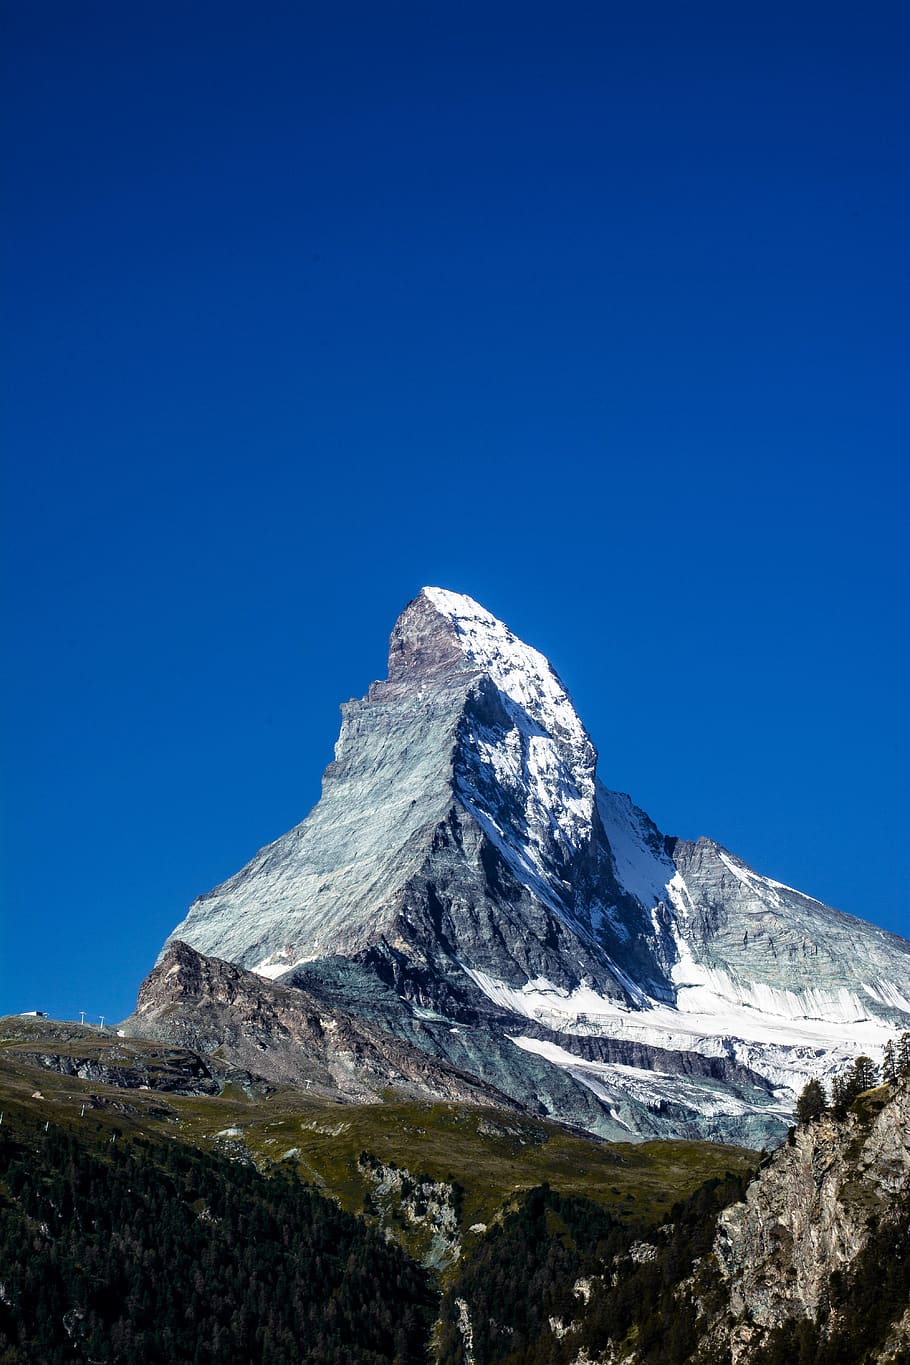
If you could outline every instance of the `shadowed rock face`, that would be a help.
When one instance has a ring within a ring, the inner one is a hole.
[[[51,1048],[31,1049],[17,1047],[10,1050],[16,1058],[61,1074],[95,1082],[100,1082],[123,1089],[143,1089],[197,1095],[215,1095],[221,1093],[223,1078],[220,1070],[216,1075],[199,1056],[186,1049],[175,1049],[168,1053],[151,1050],[146,1057],[117,1062],[113,1054],[108,1057],[56,1051]]]
[[[325,960],[345,959],[383,982],[396,1002],[385,1026],[408,1037],[415,1009],[486,1033],[487,1069],[476,1048],[468,1069],[529,1100],[503,1056],[524,1049],[521,1068],[560,1068],[575,1090],[586,1087],[602,1120],[638,1133],[695,1131],[763,1142],[782,1130],[795,1094],[810,1075],[826,1075],[861,1050],[873,1054],[891,1032],[910,1023],[910,944],[759,875],[711,840],[667,840],[627,796],[609,791],[596,777],[597,754],[563,684],[545,658],[469,598],[429,587],[404,610],[391,635],[388,677],[342,707],[342,728],[318,804],[305,821],[259,853],[234,877],[196,901],[170,939],[298,988],[303,970]],[[702,1078],[689,1089],[657,1059],[670,1053],[719,1059],[723,1076]],[[608,1054],[558,1043],[583,1037],[614,1040]],[[357,1012],[343,993],[355,978],[345,976],[337,1003]],[[614,1060],[625,1045],[634,1062]]]

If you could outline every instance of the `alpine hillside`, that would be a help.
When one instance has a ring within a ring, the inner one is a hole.
[[[244,1000],[282,987],[281,1009],[300,991],[319,1009],[370,1022],[370,1065],[391,1049],[377,1042],[376,1028],[426,1057],[453,1083],[493,1087],[517,1105],[574,1123],[606,1137],[687,1136],[759,1145],[782,1135],[806,1079],[833,1075],[861,1051],[877,1057],[887,1037],[910,1025],[910,943],[760,874],[708,837],[689,842],[664,836],[627,795],[611,791],[598,779],[596,751],[563,683],[545,658],[469,597],[426,587],[403,611],[391,634],[388,677],[342,707],[342,730],[315,810],[223,884],[196,900],[168,940],[127,1030],[174,1038],[205,1020],[206,1045],[230,1057],[225,997],[215,1007],[199,981],[224,979],[224,972],[188,966],[181,944],[233,966]],[[261,1072],[268,1074],[271,1034],[257,1046]]]

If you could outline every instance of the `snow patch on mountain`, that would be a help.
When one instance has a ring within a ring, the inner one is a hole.
[[[790,896],[795,895],[817,904],[821,903],[799,891],[773,879],[765,877],[749,868],[743,861],[718,846],[717,855],[720,861],[749,891],[774,908],[779,909],[784,903],[780,891]]]
[[[870,1015],[852,992],[810,992],[803,995],[734,983],[726,973],[691,962],[684,964],[693,984],[680,992],[677,1008],[651,999],[629,981],[636,998],[631,1006],[582,985],[570,991],[540,977],[517,988],[476,969],[462,968],[494,1003],[506,1010],[568,1033],[634,1037],[663,1046],[662,1039],[674,1035],[676,1048],[693,1046],[688,1040],[716,1036],[761,1042],[816,1046],[834,1043],[861,1051],[865,1047],[881,1047],[893,1033],[891,1025]]]
[[[825,908],[825,903],[817,899],[798,889],[771,878],[765,877],[761,879],[775,889],[800,896],[802,899],[810,901]]]
[[[706,1117],[742,1117],[749,1114],[778,1115],[783,1119],[788,1118],[792,1107],[789,1095],[760,1104],[751,1104],[724,1087],[701,1078],[694,1078],[621,1064],[590,1061],[578,1057],[553,1042],[516,1034],[510,1040],[520,1049],[542,1057],[564,1070],[584,1084],[611,1107],[611,1116],[622,1123],[621,1112],[615,1107],[628,1097],[653,1110],[667,1104]]]
[[[910,998],[898,989],[892,982],[878,981],[874,983],[863,983],[863,989],[873,1001],[886,1007],[902,1011],[910,1015]]]
[[[486,818],[496,830],[499,840],[512,842],[514,855],[546,881],[553,876],[554,857],[570,859],[590,836],[593,799],[593,764],[554,737],[541,734],[519,707],[503,708],[511,723],[510,728],[496,728],[474,721],[465,735],[463,758],[457,769],[459,794],[475,815]],[[515,814],[521,814],[521,827],[515,828]]]
[[[627,1016],[631,1013],[631,1006],[604,996],[587,986],[580,986],[571,991],[560,987],[543,977],[538,977],[517,988],[482,971],[462,964],[462,969],[490,1000],[504,1011],[534,1020],[558,1031],[565,1029],[567,1024],[584,1025],[591,1015],[597,1016],[618,1013]],[[647,1000],[642,991],[629,981],[641,1005]],[[578,1027],[577,1032],[585,1032],[584,1027]]]
[[[291,954],[273,954],[263,960],[249,969],[253,973],[269,980],[275,980],[307,962],[315,959],[318,954],[318,943],[311,954],[306,956],[293,958]]]
[[[751,983],[735,982],[729,974],[721,969],[695,963],[690,954],[673,967],[673,978],[678,986],[677,1007],[681,1013],[717,1017],[727,1022],[731,1021],[731,1011],[753,1011],[757,1019],[782,1021],[799,1025],[848,1026],[864,1025],[872,1022],[869,1012],[855,993],[843,987],[833,991],[814,988],[800,992],[774,987],[762,982]]]
[[[469,597],[430,587],[422,594],[453,627],[455,637],[467,660],[490,680],[499,695],[499,706],[468,709],[456,769],[456,788],[461,799],[518,878],[560,916],[572,918],[567,899],[566,869],[593,837],[596,753],[563,685],[545,657],[516,638],[509,629]]]
[[[689,959],[683,966],[693,980],[692,987],[681,991],[677,1008],[638,995],[631,1008],[583,985],[569,992],[540,977],[518,989],[475,969],[464,968],[470,977],[499,1008],[534,1021],[553,1031],[568,1034],[622,1038],[672,1050],[731,1057],[792,1094],[810,1077],[830,1076],[862,1052],[877,1058],[894,1030],[884,1021],[869,1016],[852,993],[815,991],[802,998],[789,991],[766,994],[760,987],[737,987],[726,974],[699,967]],[[569,1053],[574,1067],[580,1060]]]
[[[612,854],[616,876],[620,885],[637,899],[644,909],[649,910],[657,903],[667,900],[669,884],[676,875],[674,864],[665,850],[659,833],[647,815],[635,806],[628,795],[610,791],[597,782],[597,808]]]

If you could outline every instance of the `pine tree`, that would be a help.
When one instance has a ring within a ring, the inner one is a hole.
[[[843,1076],[835,1076],[832,1081],[832,1112],[835,1118],[841,1121],[845,1118],[849,1108],[857,1092],[853,1089],[853,1072]]]
[[[882,1079],[885,1083],[892,1084],[897,1080],[898,1076],[897,1060],[893,1041],[889,1039],[885,1045],[883,1054],[882,1071]]]
[[[864,1055],[860,1055],[854,1061],[854,1083],[856,1087],[855,1094],[878,1085],[878,1069],[872,1059]]]
[[[824,1088],[818,1080],[813,1078],[808,1081],[798,1098],[796,1106],[796,1118],[801,1123],[806,1123],[816,1119],[827,1111],[827,1102]]]
[[[902,1077],[910,1074],[910,1032],[903,1032],[900,1037],[897,1044],[896,1057],[898,1075]]]

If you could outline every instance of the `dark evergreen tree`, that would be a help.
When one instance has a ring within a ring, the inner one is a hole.
[[[896,1047],[896,1061],[898,1074],[902,1077],[910,1074],[910,1032],[905,1031],[901,1034]]]
[[[857,1096],[863,1091],[871,1088],[878,1084],[878,1069],[872,1059],[863,1054],[855,1059],[852,1069],[842,1077],[835,1077],[832,1083],[832,1112],[837,1119],[843,1120]]]
[[[832,1079],[831,1092],[831,1109],[835,1118],[841,1121],[845,1118],[850,1105],[855,1096],[851,1089],[850,1082],[847,1076],[836,1076]]]
[[[893,1041],[889,1039],[885,1045],[883,1054],[882,1071],[882,1079],[885,1083],[892,1084],[898,1079],[898,1070],[896,1053]]]
[[[821,1082],[814,1078],[809,1080],[798,1097],[796,1108],[796,1117],[800,1123],[806,1123],[818,1118],[827,1111],[827,1100],[824,1088]]]
[[[861,1055],[855,1059],[853,1071],[856,1094],[868,1089],[872,1088],[878,1084],[878,1069],[872,1059],[864,1055]]]

